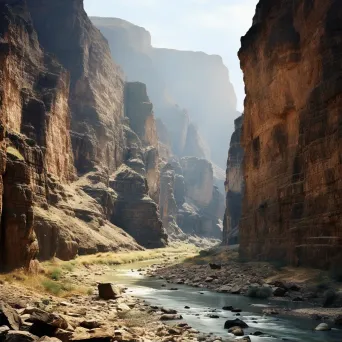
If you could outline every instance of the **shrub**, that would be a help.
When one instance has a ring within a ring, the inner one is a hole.
[[[43,281],[42,284],[45,290],[50,293],[56,295],[56,296],[60,294],[62,290],[62,285],[59,283],[52,280],[47,279]]]
[[[250,286],[247,293],[247,296],[253,298],[266,299],[272,296],[272,290],[270,287],[264,286],[258,287],[260,286]]]
[[[55,281],[60,280],[62,274],[62,270],[59,268],[55,268],[51,270],[48,273],[49,278],[50,278]]]

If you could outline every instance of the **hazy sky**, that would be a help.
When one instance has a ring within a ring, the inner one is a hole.
[[[258,0],[85,0],[85,8],[89,16],[118,17],[129,21],[137,25],[145,27],[152,34],[152,46],[188,50],[203,51],[210,54],[218,54],[222,56],[230,72],[230,79],[234,85],[238,100],[238,110],[243,110],[244,88],[242,74],[240,70],[237,52],[240,46],[240,37],[245,34],[251,25],[253,15]]]

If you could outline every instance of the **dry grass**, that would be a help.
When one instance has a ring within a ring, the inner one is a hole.
[[[0,280],[1,280],[10,284],[16,284],[24,287],[30,290],[36,291],[41,294],[50,294],[61,297],[68,297],[72,296],[76,294],[90,294],[92,288],[85,286],[77,286],[70,281],[63,278],[67,272],[54,266],[54,267],[49,266],[45,266],[42,273],[37,275],[29,274],[23,269],[16,270],[10,273],[0,275]]]
[[[76,265],[109,265],[107,266],[115,265],[119,265],[128,264],[141,261],[154,260],[176,257],[179,262],[187,257],[198,255],[199,249],[192,245],[182,244],[178,243],[173,245],[166,248],[154,249],[153,250],[135,251],[116,253],[111,252],[107,253],[101,253],[93,255],[81,256],[75,259],[74,261]]]
[[[24,161],[24,157],[22,155],[16,148],[9,146],[6,151],[7,153],[14,156],[18,159],[22,161]]]
[[[101,253],[93,255],[80,256],[73,260],[69,261],[62,261],[58,259],[53,259],[49,261],[41,263],[42,271],[40,274],[36,275],[29,274],[22,269],[17,270],[7,274],[0,274],[0,280],[13,284],[17,284],[31,290],[36,291],[41,294],[50,294],[60,297],[69,297],[78,294],[92,294],[92,288],[85,286],[81,286],[72,282],[67,276],[70,272],[77,271],[77,268],[82,268],[89,265],[105,265],[107,266],[129,264],[135,262],[151,260],[177,259],[177,262],[182,262],[187,256],[193,256],[198,254],[198,250],[195,246],[178,243],[166,248],[150,250],[115,253]]]

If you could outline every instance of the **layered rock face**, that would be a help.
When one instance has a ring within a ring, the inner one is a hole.
[[[97,165],[101,165],[113,171],[122,163],[123,149],[123,134],[120,123],[123,116],[123,105],[124,85],[119,68],[113,63],[108,45],[101,33],[93,26],[83,8],[83,0],[65,0],[59,1],[39,0],[27,0],[28,5],[41,46],[48,52],[56,56],[58,60],[69,72],[71,77],[69,102],[71,113],[71,124],[73,148],[75,159],[75,164],[79,172],[85,172]]]
[[[129,81],[140,81],[146,84],[151,99],[155,106],[156,115],[164,121],[168,130],[170,129],[170,138],[175,144],[173,153],[179,157],[192,155],[201,158],[208,158],[221,167],[225,165],[226,161],[224,157],[229,146],[229,138],[234,128],[229,129],[232,117],[236,117],[236,99],[233,87],[229,80],[228,71],[219,56],[211,56],[201,52],[182,51],[152,48],[150,32],[121,19],[113,18],[90,18],[93,22],[102,32],[109,42],[114,60],[122,67]],[[181,108],[185,108],[189,114],[185,115]],[[181,107],[176,110],[176,103]],[[188,147],[184,147],[186,142]]]
[[[342,148],[340,128],[341,124],[341,58],[342,3],[337,0],[323,2],[318,0],[277,2],[262,0],[258,4],[252,27],[242,39],[242,46],[239,55],[246,85],[245,113],[242,139],[245,152],[244,173],[246,182],[240,233],[240,252],[242,256],[251,259],[265,259],[284,260],[293,264],[326,268],[341,259],[342,243],[342,229],[341,162]]]
[[[185,239],[184,234],[212,238],[220,239],[222,235],[222,223],[220,219],[223,215],[224,209],[224,200],[223,196],[214,185],[214,175],[211,163],[206,160],[193,157],[185,157],[179,161],[173,160],[168,163],[162,168],[161,175],[160,210],[161,215],[164,226],[171,237]]]
[[[223,223],[223,244],[237,244],[239,240],[239,226],[242,208],[242,198],[243,194],[244,178],[242,166],[243,160],[243,149],[241,145],[241,136],[243,120],[243,115],[234,121],[235,126],[235,130],[232,136],[229,149],[226,173],[225,189],[226,193],[226,208]]]
[[[125,249],[141,249],[137,242],[123,230],[114,225],[115,215],[119,212],[126,214],[122,207],[122,191],[117,193],[109,186],[117,180],[110,175],[124,162],[133,165],[143,173],[137,176],[144,180],[144,189],[135,199],[134,212],[141,210],[144,224],[139,234],[147,233],[148,246],[163,246],[167,238],[159,220],[157,204],[148,196],[159,199],[158,147],[157,130],[152,111],[144,86],[126,85],[134,99],[126,101],[128,119],[124,115],[124,86],[119,69],[113,62],[108,45],[98,30],[94,28],[83,10],[83,3],[79,0],[53,2],[47,1],[15,0],[0,4],[0,156],[1,227],[0,232],[0,268],[6,270],[22,266],[29,267],[34,258],[46,259],[56,256],[64,260],[72,259],[75,255]],[[127,217],[127,225],[123,224],[124,228],[129,227],[131,221]],[[136,177],[130,177],[132,183],[136,182]]]
[[[159,195],[159,185],[160,181],[159,168],[159,162],[158,141],[157,128],[153,112],[153,106],[147,95],[146,85],[138,82],[128,83],[125,86],[125,115],[129,120],[129,124],[131,128],[137,135],[141,143],[140,143],[134,139],[130,142],[130,138],[126,138],[126,145],[128,145],[128,149],[126,153],[126,163],[130,164],[134,163],[134,159],[139,158],[134,152],[137,148],[141,150],[140,160],[144,165],[145,169],[142,174],[147,178],[149,194],[155,201],[158,201]]]
[[[149,248],[164,247],[167,243],[168,238],[160,219],[158,204],[160,187],[159,158],[157,128],[153,112],[153,106],[148,98],[145,85],[139,82],[127,83],[125,86],[125,112],[127,119],[124,123],[125,141],[124,165],[110,178],[110,186],[115,192],[114,206],[110,220],[115,224],[121,227],[137,240],[143,246]]]
[[[124,165],[113,175],[110,185],[114,191],[118,194],[115,204],[115,209],[111,220],[118,226],[122,227],[142,245],[147,248],[157,248],[164,247],[167,243],[168,237],[162,226],[162,222],[160,219],[157,205],[148,195],[148,187],[146,179],[141,174]]]

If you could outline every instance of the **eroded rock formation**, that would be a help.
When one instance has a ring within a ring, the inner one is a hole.
[[[140,244],[147,248],[157,248],[164,247],[167,243],[168,236],[162,226],[162,222],[160,219],[157,205],[148,195],[148,185],[145,177],[123,164],[113,176],[110,182],[110,186],[118,195],[115,204],[115,208],[112,220],[115,224],[121,227],[137,240]]]
[[[231,138],[230,147],[228,154],[228,159],[227,163],[225,187],[226,197],[226,208],[223,223],[223,244],[236,244],[239,240],[239,226],[241,215],[244,178],[242,167],[243,157],[243,150],[241,144],[241,136],[243,120],[243,115],[234,121],[235,125],[235,130]]]
[[[341,128],[342,89],[341,84],[341,56],[342,4],[340,0],[281,1],[260,0],[258,4],[252,27],[242,39],[242,45],[239,55],[246,85],[245,113],[242,139],[245,152],[244,172],[245,176],[245,191],[240,232],[240,253],[244,258],[283,260],[293,264],[326,268],[341,259],[342,241],[341,157],[342,153]]]
[[[184,234],[212,238],[221,239],[222,233],[222,223],[220,219],[223,215],[224,209],[224,200],[223,196],[214,185],[214,174],[212,164],[206,160],[193,157],[185,157],[178,161],[174,159],[164,165],[161,172],[160,212],[164,226],[171,237],[176,238],[185,239]]]

